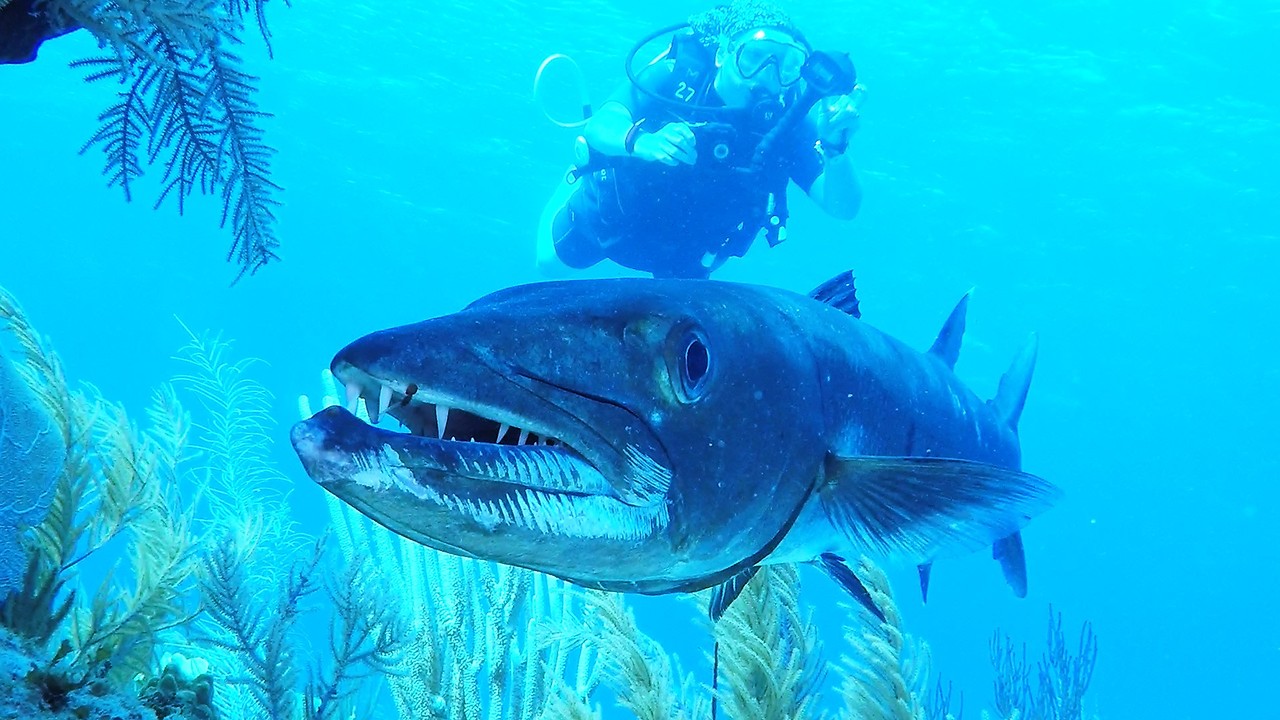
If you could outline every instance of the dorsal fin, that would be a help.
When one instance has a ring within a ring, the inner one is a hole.
[[[990,403],[1009,428],[1016,431],[1032,377],[1037,353],[1037,336],[1033,333],[1024,347],[1001,378],[996,395]]]
[[[958,358],[965,329],[968,300],[973,290],[969,290],[958,302],[948,317],[928,353],[940,358],[949,368],[954,368]]]
[[[818,286],[809,293],[810,297],[843,311],[856,318],[861,318],[859,303],[857,298],[853,272],[851,270],[843,272]]]

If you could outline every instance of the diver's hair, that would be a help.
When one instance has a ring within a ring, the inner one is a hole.
[[[776,28],[793,35],[804,42],[803,36],[792,21],[790,15],[769,0],[731,0],[731,2],[719,5],[712,9],[690,17],[689,22],[691,28],[700,35],[703,43],[709,45],[717,44],[723,38],[732,38],[750,30],[762,28]]]

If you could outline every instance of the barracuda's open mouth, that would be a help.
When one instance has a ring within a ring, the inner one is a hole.
[[[367,503],[343,497],[377,520],[384,520],[376,496],[394,488],[413,497],[423,510],[443,509],[487,531],[510,527],[563,536],[633,538],[646,537],[667,524],[667,509],[662,500],[640,507],[624,502],[604,474],[565,438],[566,431],[548,427],[547,421],[521,417],[504,408],[482,407],[471,401],[398,380],[378,380],[349,365],[338,369],[338,379],[346,388],[346,407],[353,411],[362,399],[372,424],[389,425],[384,416],[392,417],[403,427],[399,430],[367,424],[346,412],[329,409],[294,428],[294,444],[312,476],[342,498],[343,490],[331,480],[349,480],[373,493]],[[424,525],[431,524],[430,511],[421,514]],[[432,527],[417,528],[425,536],[432,536]]]

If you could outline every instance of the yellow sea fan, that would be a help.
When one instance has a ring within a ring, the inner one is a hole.
[[[845,718],[861,720],[922,720],[926,717],[924,685],[928,677],[928,645],[916,643],[903,633],[901,617],[894,601],[889,581],[885,573],[868,559],[863,558],[856,574],[868,591],[874,603],[886,615],[883,623],[860,607],[856,616],[862,621],[846,627],[846,639],[851,647],[851,654],[844,657],[839,672],[843,675],[840,690],[845,702]]]
[[[717,695],[728,716],[738,720],[802,720],[821,717],[816,705],[817,691],[824,679],[821,641],[809,617],[801,612],[799,600],[800,581],[796,567],[788,565],[763,566],[715,626],[715,636],[719,643],[721,681]]]

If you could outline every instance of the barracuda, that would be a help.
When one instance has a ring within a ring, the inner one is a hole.
[[[953,374],[968,298],[959,302],[930,351],[918,353],[859,319],[851,275],[843,274],[806,296],[770,288],[714,281],[629,279],[564,281],[521,286],[494,293],[453,314],[367,335],[338,352],[331,365],[352,406],[364,399],[372,425],[342,407],[330,407],[293,427],[292,441],[305,469],[326,490],[391,530],[434,549],[543,571],[591,588],[652,594],[716,588],[711,613],[718,616],[760,565],[769,563],[816,562],[865,605],[876,610],[843,558],[865,554],[905,556],[920,567],[923,590],[934,560],[991,544],[1015,593],[1027,592],[1020,530],[1058,497],[1055,486],[1022,470],[1016,429],[1034,364],[1034,342],[1016,359],[992,402],[979,399]],[[389,415],[403,430],[379,427]]]

